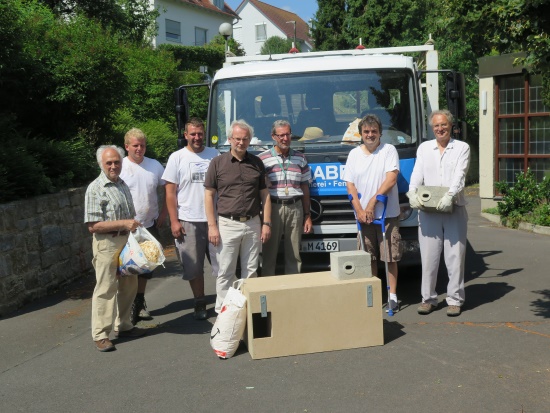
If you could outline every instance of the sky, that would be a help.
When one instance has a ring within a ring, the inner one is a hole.
[[[278,8],[292,12],[296,14],[300,17],[307,23],[314,15],[318,8],[317,0],[260,0],[260,1]],[[224,0],[234,11],[241,4],[242,0]]]

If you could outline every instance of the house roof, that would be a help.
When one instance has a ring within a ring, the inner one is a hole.
[[[309,35],[309,27],[307,23],[296,14],[273,6],[258,0],[248,0],[252,4],[270,20],[275,25],[282,31],[283,31],[288,38],[293,39],[294,35],[294,25],[286,22],[291,21],[296,21],[296,38],[300,40],[305,41],[312,45],[312,40]]]
[[[182,3],[190,4],[190,5],[201,8],[211,11],[231,16],[231,17],[239,19],[239,17],[224,1],[224,9],[222,10],[218,9],[212,2],[211,0],[178,0]]]

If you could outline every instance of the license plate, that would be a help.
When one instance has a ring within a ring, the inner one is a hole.
[[[334,240],[330,241],[301,241],[301,252],[318,253],[339,251],[339,241]]]

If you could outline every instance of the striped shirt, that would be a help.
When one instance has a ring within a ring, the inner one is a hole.
[[[305,183],[309,184],[311,180],[311,171],[304,154],[291,149],[289,155],[285,157],[281,154],[277,153],[274,148],[261,153],[259,157],[263,162],[266,170],[266,174],[271,184],[269,188],[270,196],[277,198],[293,198],[303,196],[303,192],[300,186]],[[288,188],[287,192],[284,188]]]
[[[129,188],[124,181],[120,178],[115,183],[109,180],[103,171],[88,187],[85,196],[85,205],[84,222],[87,223],[105,221],[113,221],[127,219],[133,219],[136,215],[131,194]]]

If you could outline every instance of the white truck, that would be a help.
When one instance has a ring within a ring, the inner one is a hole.
[[[275,120],[284,119],[290,122],[292,129],[292,148],[304,152],[312,169],[313,181],[310,186],[311,200],[311,214],[314,226],[314,234],[304,235],[301,246],[304,267],[317,270],[330,264],[329,251],[357,250],[357,225],[347,195],[345,182],[341,179],[349,151],[362,142],[357,131],[357,121],[367,113],[376,114],[383,123],[382,141],[392,143],[396,148],[400,158],[400,173],[398,181],[401,208],[400,227],[404,249],[402,264],[420,264],[417,211],[411,209],[405,195],[415,161],[417,147],[424,140],[434,138],[427,124],[427,114],[439,108],[439,80],[441,75],[445,77],[447,106],[459,120],[464,118],[464,77],[459,73],[448,70],[439,70],[437,53],[432,43],[420,46],[254,56],[250,57],[231,57],[209,82],[210,96],[207,119],[206,144],[217,148],[222,152],[229,150],[226,134],[232,121],[242,118],[254,127],[255,135],[248,150],[253,153],[264,151],[272,145],[271,126]],[[180,142],[182,129],[189,113],[187,98],[188,88],[199,85],[185,85],[176,89],[176,110]],[[413,54],[425,62],[425,69],[419,69],[415,58],[404,54]],[[465,129],[457,122],[454,132],[460,135]]]

